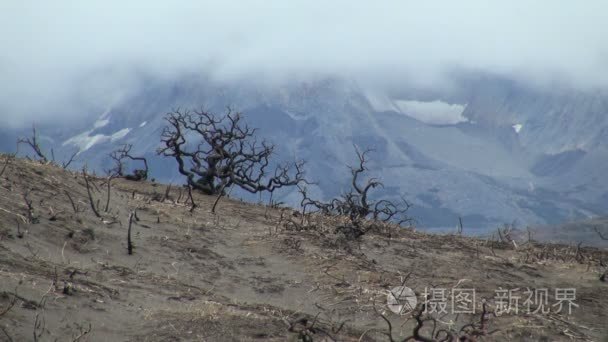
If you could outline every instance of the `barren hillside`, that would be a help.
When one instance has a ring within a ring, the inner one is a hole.
[[[340,218],[314,217],[307,221],[290,209],[272,208],[222,198],[215,215],[209,211],[216,198],[194,194],[197,206],[191,213],[186,193],[180,186],[114,179],[108,188],[106,178],[89,177],[91,197],[100,217],[93,212],[83,174],[66,171],[60,167],[1,156],[0,165],[0,340],[14,341],[311,341],[399,341],[407,337],[428,341],[452,336],[489,341],[608,341],[608,283],[600,280],[608,262],[608,250],[581,246],[547,245],[525,240],[512,243],[448,235],[434,235],[386,226],[353,241],[336,231]],[[387,307],[387,292],[402,284],[414,290],[420,303],[425,292],[434,292],[429,305],[418,305],[412,313],[399,315]],[[474,290],[473,313],[455,313],[463,290]],[[494,315],[502,306],[499,294],[510,289],[511,312]],[[546,290],[547,296],[543,311],[542,301],[526,302],[528,290],[536,296]],[[134,213],[131,224],[133,253],[129,256],[127,239],[130,213]],[[565,297],[573,300],[571,315]],[[447,312],[440,312],[443,302]]]

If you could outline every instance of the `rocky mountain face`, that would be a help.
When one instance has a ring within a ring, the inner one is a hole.
[[[177,107],[186,108],[201,107],[221,113],[227,105],[244,112],[247,122],[260,129],[259,134],[277,145],[277,160],[306,159],[308,177],[317,183],[310,191],[313,196],[328,199],[348,187],[350,174],[347,166],[356,162],[353,145],[374,149],[369,161],[370,176],[381,177],[385,186],[374,195],[396,199],[403,195],[413,206],[410,213],[421,227],[445,229],[456,225],[459,215],[471,232],[481,232],[502,223],[516,221],[520,224],[548,224],[608,214],[608,95],[604,92],[577,92],[564,89],[541,90],[497,77],[461,77],[450,90],[425,92],[405,88],[390,92],[372,91],[352,81],[333,78],[321,78],[313,81],[274,83],[255,82],[219,82],[203,76],[189,76],[172,81],[148,79],[134,94],[95,113],[87,113],[81,122],[56,122],[38,127],[42,140],[60,159],[79,149],[77,168],[84,163],[99,172],[108,167],[108,153],[121,143],[134,144],[133,152],[150,158],[153,177],[162,182],[183,183],[183,179],[177,172],[175,161],[155,156],[166,112]],[[4,130],[3,150],[14,150],[14,136],[29,133]],[[300,203],[296,192],[281,193],[281,200],[291,204]]]

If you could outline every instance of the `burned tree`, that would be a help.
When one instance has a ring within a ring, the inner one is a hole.
[[[37,157],[39,162],[43,164],[50,164],[58,166],[60,164],[56,162],[53,148],[50,149],[51,155],[51,160],[49,160],[42,150],[39,142],[38,135],[34,124],[32,127],[32,136],[28,138],[18,138],[17,143],[18,147],[21,144],[25,144],[31,147]],[[67,169],[74,160],[77,155],[78,155],[79,151],[74,151],[66,162],[62,162],[60,166],[64,169]],[[26,154],[26,158],[30,158]]]
[[[146,180],[148,176],[148,172],[149,170],[147,160],[145,157],[139,157],[131,155],[132,144],[124,144],[117,149],[110,153],[110,158],[114,161],[115,165],[112,169],[108,170],[108,174],[113,178],[122,177],[128,180],[137,181]],[[144,169],[134,169],[132,174],[124,174],[125,160],[138,161],[143,162]]]
[[[38,157],[41,163],[48,163],[49,161],[45,154],[43,153],[38,140],[38,137],[35,126],[33,124],[32,129],[32,137],[30,138],[20,138],[17,140],[17,144],[25,144],[30,146]]]
[[[250,193],[270,192],[283,187],[294,186],[303,181],[303,162],[279,165],[270,170],[270,160],[275,146],[264,141],[259,142],[256,136],[257,129],[251,128],[243,122],[243,115],[239,112],[234,112],[229,107],[224,115],[219,116],[204,110],[187,111],[175,110],[167,114],[166,119],[168,124],[161,133],[162,147],[158,149],[158,154],[177,160],[179,173],[187,177],[188,186],[205,194],[222,196],[227,188],[236,186]]]
[[[495,334],[501,330],[497,329],[491,330],[489,327],[492,319],[498,317],[495,311],[490,309],[485,299],[482,299],[481,311],[477,319],[469,323],[464,325],[459,329],[455,329],[453,323],[446,328],[440,328],[438,323],[442,323],[440,318],[436,318],[427,312],[428,298],[422,304],[417,306],[410,314],[409,318],[413,318],[415,323],[411,335],[399,340],[404,342],[409,341],[437,342],[448,341],[454,342],[457,341],[485,341],[484,337],[488,337]],[[383,332],[388,338],[390,342],[395,342],[397,341],[393,335],[393,326],[390,320],[381,312],[376,308],[375,301],[373,307],[375,313],[383,319],[387,326],[387,331]],[[458,320],[458,314],[455,319]]]
[[[338,230],[351,237],[357,238],[365,234],[369,227],[365,228],[364,221],[368,220],[374,222],[387,222],[392,221],[399,225],[413,221],[405,214],[410,207],[410,205],[403,197],[400,204],[392,201],[384,199],[378,200],[372,200],[369,196],[370,191],[378,187],[383,187],[383,183],[374,178],[370,178],[365,181],[361,180],[362,175],[368,170],[366,167],[368,153],[373,150],[368,150],[361,152],[355,147],[355,151],[359,162],[357,167],[349,167],[351,172],[351,188],[346,192],[326,203],[321,201],[315,200],[310,198],[305,187],[300,186],[299,190],[302,196],[301,205],[305,214],[308,207],[327,215],[338,215],[347,217],[351,224],[347,227],[338,227]]]
[[[132,224],[133,220],[136,215],[136,214],[135,210],[129,214],[128,222],[129,222],[128,226],[127,241],[127,250],[129,255],[132,255],[134,247],[132,241],[131,233],[132,229]]]
[[[95,203],[93,199],[90,187],[89,182],[88,176],[86,171],[86,167],[83,167],[82,171],[83,177],[84,178],[88,196],[91,208],[94,213],[96,217],[101,218],[101,216],[95,205]]]
[[[602,240],[608,240],[608,235],[606,236],[603,235],[599,228],[599,227],[595,226],[597,227],[594,227],[594,230],[599,236]]]

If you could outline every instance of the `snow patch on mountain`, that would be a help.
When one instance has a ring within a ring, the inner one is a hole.
[[[94,129],[96,129],[104,127],[108,124],[109,124],[110,120],[108,119],[98,119],[94,124]]]
[[[109,110],[102,114],[93,124],[93,128],[76,135],[66,140],[62,144],[62,146],[70,145],[78,147],[78,154],[82,153],[97,144],[101,144],[107,142],[114,142],[123,138],[132,130],[129,128],[124,128],[117,131],[110,135],[100,134],[95,134],[91,135],[95,130],[106,126],[110,123],[110,119],[108,117]]]
[[[90,135],[94,130],[100,126],[94,125],[95,128],[81,133],[68,139],[61,144],[64,146],[71,145],[76,146],[79,150],[78,154],[79,154],[89,149],[95,145],[107,142],[114,142],[123,138],[132,130],[129,128],[125,128],[117,131],[110,136],[102,134],[98,134]]]
[[[99,144],[107,141],[111,138],[102,134],[97,134],[92,136],[88,135],[93,131],[87,131],[70,138],[62,143],[63,146],[72,145],[78,147],[79,151],[78,154],[79,154],[89,149],[95,145],[95,144]]]
[[[111,109],[110,107],[103,112],[95,122],[93,126],[93,129],[96,129],[101,128],[107,126],[110,122],[109,116]]]
[[[114,142],[123,138],[132,130],[129,128],[125,128],[116,132],[110,136],[111,143],[112,142]]]
[[[72,145],[77,147],[80,151],[76,154],[79,154],[89,149],[95,145],[103,143],[112,140],[112,137],[101,134],[97,134],[91,135],[91,133],[98,129],[102,128],[106,126],[110,123],[109,115],[111,110],[109,108],[103,112],[93,124],[93,128],[76,135],[66,140],[62,144],[62,146]]]
[[[520,133],[520,132],[523,127],[523,125],[521,124],[515,124],[513,125],[512,126],[512,127],[516,133]]]
[[[528,90],[514,91],[513,85],[494,82],[464,86],[454,93],[406,91],[387,93],[380,89],[369,90],[339,80],[322,81],[302,86],[301,82],[265,88],[228,84],[217,85],[204,81],[178,82],[179,87],[162,82],[100,117],[92,119],[85,128],[75,128],[58,140],[69,146],[60,152],[70,154],[74,145],[86,151],[81,157],[92,168],[103,170],[109,153],[121,142],[135,142],[137,153],[145,154],[157,165],[168,164],[154,153],[164,121],[159,116],[159,109],[203,103],[221,114],[226,103],[235,104],[246,113],[248,123],[253,127],[260,127],[260,135],[278,144],[276,161],[307,160],[307,178],[319,182],[316,198],[328,200],[348,187],[344,174],[355,161],[352,145],[373,148],[375,152],[370,157],[370,176],[381,177],[386,186],[374,195],[398,201],[402,195],[415,204],[410,214],[424,227],[449,227],[459,215],[472,227],[489,228],[517,217],[523,224],[558,222],[590,213],[605,213],[606,184],[601,176],[608,171],[607,159],[605,112],[602,102],[572,100],[566,96],[542,95]],[[183,180],[173,167],[156,167],[153,172],[156,179],[174,183]],[[280,200],[295,206],[299,204],[298,192],[286,192]],[[116,116],[136,111],[138,116]],[[584,153],[561,153],[578,149]],[[137,131],[137,140],[131,132]]]
[[[398,107],[400,112],[417,120],[427,124],[440,125],[452,125],[468,121],[468,119],[462,115],[467,105],[457,104],[450,104],[439,100],[431,101],[401,100],[397,100],[393,102]]]
[[[467,122],[467,118],[462,115],[466,108],[467,104],[451,104],[440,100],[428,101],[406,100],[395,100],[390,98],[386,95],[368,90],[365,93],[365,97],[374,111],[379,112],[385,112],[390,111],[400,113],[406,115],[424,123],[434,125],[453,125],[458,123]]]

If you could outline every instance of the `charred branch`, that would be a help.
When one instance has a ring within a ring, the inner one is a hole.
[[[604,236],[603,234],[598,227],[594,227],[595,232],[597,233],[602,240],[608,240],[608,236]]]
[[[188,211],[193,212],[194,210],[197,206],[194,200],[192,192],[192,187],[189,183],[187,186],[188,190],[188,197],[191,204],[190,210]]]
[[[134,247],[132,241],[131,235],[132,227],[132,223],[135,216],[136,215],[135,212],[131,212],[129,216],[129,221],[127,239],[127,246],[128,254],[131,255],[133,254],[133,249]]]
[[[104,212],[108,213],[109,207],[111,196],[111,182],[113,178],[112,176],[109,176],[107,180],[107,194],[105,207]]]
[[[411,205],[402,197],[400,202],[396,202],[384,199],[378,200],[370,199],[370,191],[376,188],[383,186],[382,182],[374,178],[370,178],[364,181],[361,179],[366,171],[367,156],[370,151],[369,149],[361,152],[355,147],[356,154],[358,158],[358,165],[355,167],[350,167],[351,173],[351,189],[348,191],[326,203],[321,201],[315,200],[309,197],[307,190],[304,186],[298,186],[300,194],[302,195],[301,204],[304,214],[309,207],[325,215],[338,215],[348,217],[351,223],[350,227],[338,227],[338,230],[345,232],[348,230],[348,234],[357,237],[365,234],[366,230],[363,226],[363,221],[368,220],[384,222],[395,222],[399,225],[413,221],[406,214]]]
[[[144,157],[138,157],[131,154],[132,147],[131,143],[122,145],[116,150],[110,153],[110,158],[114,161],[115,167],[107,171],[111,176],[116,177],[123,177],[128,180],[137,181],[146,180],[148,176],[149,169],[147,159]],[[134,169],[131,174],[125,174],[124,170],[125,166],[125,160],[126,160],[137,161],[143,163],[143,169]]]
[[[74,201],[70,194],[67,190],[64,190],[64,192],[68,198],[75,213],[77,213],[79,212],[79,208]]]
[[[412,312],[411,317],[415,320],[415,325],[410,336],[406,337],[400,341],[406,342],[411,341],[430,342],[453,341],[477,341],[494,334],[499,331],[498,329],[490,331],[489,326],[490,319],[497,316],[494,312],[488,310],[487,303],[483,302],[479,320],[463,325],[459,330],[449,329],[436,329],[438,320],[426,313],[426,303],[423,303]],[[393,336],[393,327],[389,319],[383,314],[377,310],[374,303],[374,311],[383,319],[387,326],[387,330],[385,333],[391,342],[397,341]],[[423,334],[423,330],[431,330],[428,335]]]
[[[30,138],[20,138],[17,140],[17,144],[26,144],[30,146],[38,157],[41,163],[48,163],[48,159],[42,151],[38,140],[38,136],[37,135],[35,126],[33,124],[32,129],[32,137]]]
[[[27,208],[27,218],[29,223],[33,223],[34,224],[39,222],[38,218],[35,216],[34,212],[33,201],[29,198],[30,192],[28,191],[23,194],[23,198]]]
[[[167,199],[171,199],[170,193],[171,189],[171,184],[169,184],[166,188],[163,198],[162,197],[161,202],[165,202]]]
[[[67,169],[72,162],[73,162],[75,157],[76,157],[79,152],[80,151],[75,151],[70,157],[67,162],[63,162],[62,164],[62,168],[65,169]]]
[[[174,158],[178,165],[178,171],[187,178],[187,183],[194,189],[209,195],[224,195],[224,191],[234,185],[250,193],[270,192],[283,187],[294,186],[304,181],[303,162],[279,165],[271,169],[270,159],[274,152],[274,145],[264,141],[258,141],[256,136],[257,130],[244,123],[242,114],[228,109],[224,115],[218,116],[205,110],[183,111],[178,109],[168,113],[165,119],[167,123],[161,134],[161,146],[156,153],[167,157]]]
[[[84,178],[88,196],[89,198],[90,205],[96,217],[101,218],[101,216],[98,211],[96,207],[92,196],[88,178],[86,171],[86,168],[83,168],[82,172],[83,174],[83,178]]]

